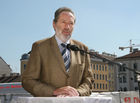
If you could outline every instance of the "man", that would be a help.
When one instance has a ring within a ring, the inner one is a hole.
[[[88,96],[91,94],[92,86],[92,75],[90,65],[90,59],[89,55],[85,54],[82,54],[78,51],[72,51],[66,48],[66,45],[70,43],[72,45],[76,45],[80,48],[87,51],[88,49],[85,45],[77,41],[69,39],[71,38],[71,37],[75,22],[76,19],[74,14],[72,10],[68,8],[64,7],[59,9],[55,12],[55,16],[53,22],[53,27],[55,31],[55,35],[53,37],[38,41],[33,44],[32,49],[28,63],[26,69],[23,74],[22,77],[22,84],[25,90],[29,92],[34,96],[39,96],[43,97],[52,96],[62,97],[71,96]]]

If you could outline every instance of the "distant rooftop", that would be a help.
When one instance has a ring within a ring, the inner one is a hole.
[[[30,55],[26,53],[25,53],[21,56],[21,60],[28,60]]]
[[[9,76],[1,76],[0,79],[0,83],[5,83],[16,82],[20,82],[21,80],[21,76],[17,73],[13,73]]]
[[[120,57],[116,58],[116,60],[121,59],[129,59],[136,58],[140,58],[140,51],[135,51],[133,52],[128,54]]]

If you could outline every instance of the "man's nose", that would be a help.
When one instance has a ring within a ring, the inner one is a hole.
[[[65,28],[70,29],[70,25],[69,24],[65,24]]]

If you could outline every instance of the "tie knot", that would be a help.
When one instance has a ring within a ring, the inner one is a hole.
[[[66,44],[62,43],[61,46],[65,48],[66,48]]]

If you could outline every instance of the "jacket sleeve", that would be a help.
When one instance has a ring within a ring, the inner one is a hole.
[[[48,84],[41,82],[39,78],[40,78],[41,66],[42,62],[41,61],[41,56],[39,50],[39,45],[38,43],[34,43],[32,47],[32,51],[31,52],[30,57],[25,70],[22,75],[22,84],[23,88],[33,95],[34,96],[52,96],[53,94],[53,92],[55,89],[56,88]]]
[[[85,54],[85,65],[84,72],[82,77],[81,84],[77,89],[77,91],[78,91],[80,96],[89,96],[91,94],[92,90],[93,76],[91,68],[90,59],[90,58],[89,54]]]

